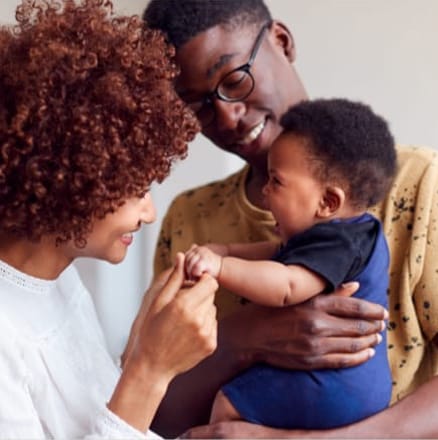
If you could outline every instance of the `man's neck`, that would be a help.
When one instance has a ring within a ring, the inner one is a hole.
[[[246,195],[250,203],[257,207],[261,209],[267,209],[265,199],[262,192],[264,186],[268,180],[268,176],[266,170],[266,165],[264,168],[251,166],[248,175],[246,183],[245,188]]]

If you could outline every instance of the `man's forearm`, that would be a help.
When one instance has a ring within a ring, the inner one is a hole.
[[[438,412],[438,377],[435,377],[412,393],[391,407],[373,416],[362,421],[343,428],[325,431],[306,433],[306,437],[312,438],[316,437],[333,438],[380,438],[438,438],[438,419],[436,415]],[[298,436],[303,438],[303,432]]]
[[[436,415],[438,411],[438,400],[436,396],[438,392],[438,377],[425,384],[416,391],[395,405],[373,416],[362,421],[342,428],[327,430],[313,430],[309,431],[297,430],[277,429],[241,421],[233,421],[195,427],[186,433],[186,438],[247,438],[316,439],[328,438],[335,439],[351,439],[355,438],[362,439],[393,439],[438,438],[438,419]]]

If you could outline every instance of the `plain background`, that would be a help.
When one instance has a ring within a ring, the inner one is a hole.
[[[360,100],[369,104],[389,121],[393,133],[399,143],[438,147],[438,48],[438,0],[266,0],[274,18],[281,18],[289,27],[294,37],[298,55],[296,66],[311,97],[343,97]],[[219,151],[200,135],[190,147],[188,159],[176,165],[173,173],[162,185],[153,187],[152,192],[158,211],[157,222],[138,233],[125,261],[117,266],[85,259],[77,263],[85,282],[92,292],[111,351],[115,356],[121,353],[144,290],[151,278],[151,266],[156,239],[161,220],[171,199],[184,189],[222,177],[241,167],[240,159]],[[141,13],[147,0],[114,0],[117,12],[129,14]],[[0,23],[13,23],[16,0],[0,0]]]

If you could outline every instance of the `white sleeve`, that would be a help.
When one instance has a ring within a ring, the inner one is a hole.
[[[96,418],[94,430],[94,434],[87,436],[87,439],[105,438],[130,439],[161,439],[163,438],[151,431],[144,433],[137,430],[125,422],[107,408]]]

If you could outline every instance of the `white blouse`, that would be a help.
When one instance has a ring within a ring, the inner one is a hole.
[[[48,281],[29,276],[0,261],[0,438],[46,438],[67,439],[88,437],[97,438],[160,438],[150,431],[145,434],[136,430],[107,409],[106,404],[110,398],[120,375],[119,370],[109,355],[101,328],[90,295],[83,285],[75,268],[70,265],[57,280]]]

